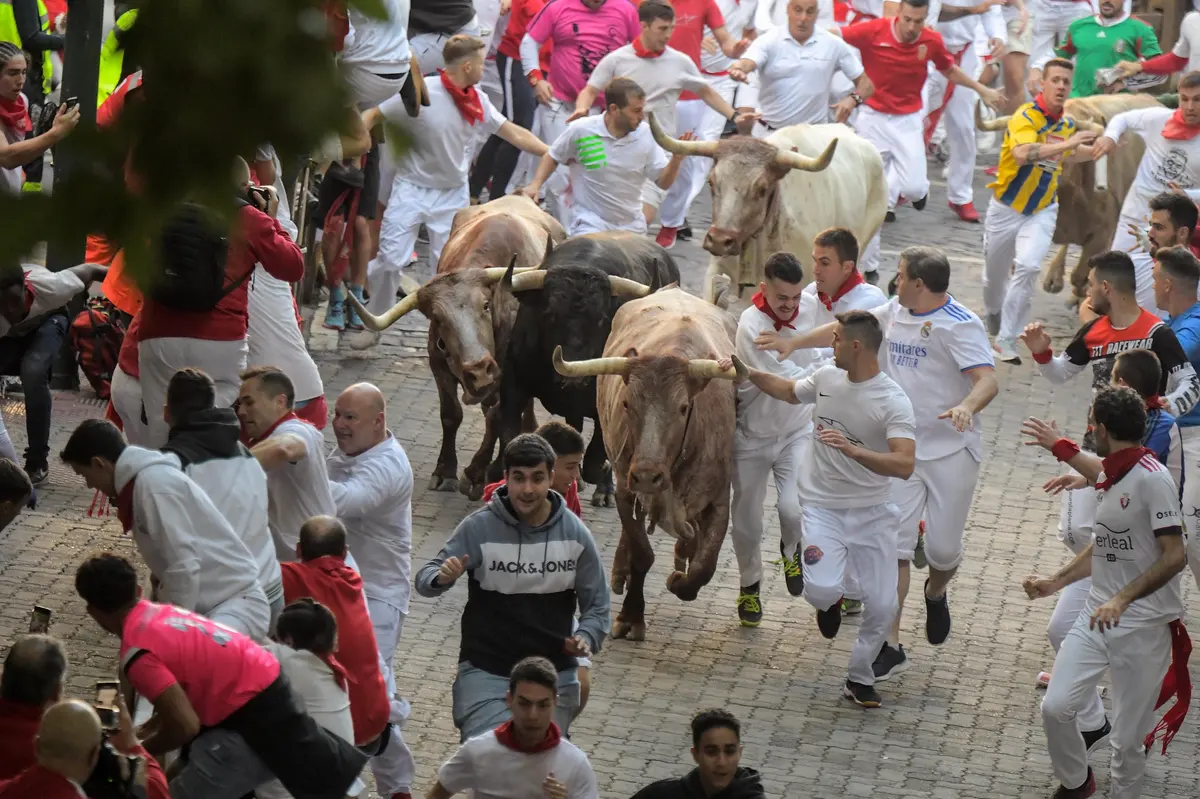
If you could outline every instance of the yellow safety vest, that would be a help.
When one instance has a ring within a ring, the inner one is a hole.
[[[117,34],[118,30],[123,33],[131,29],[137,17],[137,9],[130,9],[119,17],[103,43],[100,57],[97,108],[115,91],[121,79],[125,49],[118,43]]]
[[[24,48],[18,30],[12,8],[12,0],[0,0],[0,41],[7,41]],[[51,80],[53,70],[50,51],[46,50],[42,55],[42,80],[43,94],[48,96],[51,90]],[[42,32],[50,33],[48,12],[42,0],[38,0],[38,9]]]

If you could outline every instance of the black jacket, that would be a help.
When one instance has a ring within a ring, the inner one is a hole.
[[[187,415],[185,420],[171,428],[168,443],[160,450],[178,455],[184,467],[209,460],[239,457],[250,457],[250,453],[240,442],[240,425],[235,411],[229,408],[215,408],[209,410],[193,412]]]
[[[726,789],[710,797],[706,797],[700,779],[698,769],[694,769],[684,777],[661,780],[640,790],[632,799],[766,799],[758,771],[743,767],[738,769],[733,780]]]
[[[470,23],[476,17],[472,0],[412,0],[409,16],[407,33],[410,37],[425,33],[435,33],[447,36],[455,34]]]

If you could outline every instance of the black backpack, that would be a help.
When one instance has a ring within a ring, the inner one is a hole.
[[[210,311],[227,295],[241,285],[253,273],[253,267],[230,284],[226,280],[226,266],[229,242],[220,230],[219,222],[207,208],[193,204],[184,204],[163,228],[159,241],[158,253],[161,270],[152,280],[146,292],[151,299],[166,307],[183,311]],[[239,198],[236,206],[240,208],[250,204]]]

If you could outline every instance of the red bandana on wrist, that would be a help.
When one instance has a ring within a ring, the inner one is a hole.
[[[1169,410],[1168,405],[1162,397],[1157,394],[1146,399],[1145,404],[1147,410]]]
[[[545,738],[541,742],[530,748],[526,748],[518,742],[513,729],[512,721],[508,721],[496,728],[494,732],[498,741],[507,748],[526,754],[534,754],[550,750],[558,745],[561,740],[561,733],[556,723],[551,722]]]
[[[1176,109],[1165,124],[1162,134],[1165,139],[1178,141],[1194,139],[1200,133],[1200,125],[1190,125],[1184,120],[1181,109]]]
[[[22,95],[13,101],[0,97],[0,121],[7,127],[17,131],[27,133],[32,131],[32,124],[27,105]]]
[[[785,321],[778,318],[768,304],[761,290],[753,295],[752,301],[754,306],[773,320],[776,332],[785,327],[796,329],[792,323],[798,315],[799,311],[798,307],[789,319]]]
[[[639,37],[632,40],[632,45],[635,53],[639,58],[648,59],[659,58],[665,51],[665,49],[661,51],[651,51],[646,48]]]
[[[1107,490],[1118,482],[1145,456],[1154,457],[1153,451],[1141,446],[1136,446],[1121,450],[1104,458],[1102,462],[1102,467],[1105,479],[1097,483],[1096,487],[1097,491]]]
[[[1181,620],[1176,619],[1169,624],[1172,637],[1172,663],[1163,681],[1155,708],[1157,710],[1173,696],[1177,697],[1175,705],[1165,713],[1160,721],[1146,738],[1143,744],[1148,752],[1151,748],[1157,735],[1162,732],[1162,754],[1180,729],[1189,708],[1192,688],[1189,671],[1187,666],[1192,647],[1190,639]]]
[[[855,287],[865,282],[861,274],[856,268],[852,272],[845,280],[835,294],[831,297],[822,292],[818,291],[818,298],[825,306],[828,311],[832,311],[832,304],[839,300]]]
[[[294,411],[290,411],[281,417],[274,423],[259,437],[249,439],[250,446],[254,446],[270,437],[277,428],[284,423],[290,420],[300,419]]]
[[[475,87],[473,86],[461,88],[454,84],[444,70],[438,70],[443,85],[454,102],[461,116],[472,126],[483,120],[484,114],[481,100]]]

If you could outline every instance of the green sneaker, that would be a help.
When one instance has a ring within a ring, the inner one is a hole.
[[[772,562],[772,564],[781,566],[784,574],[787,590],[791,596],[798,597],[803,595],[804,581],[801,562],[801,553],[799,548],[789,557],[783,549],[781,542],[781,558]]]
[[[763,617],[762,603],[760,597],[760,582],[751,586],[742,588],[737,599],[738,615],[742,626],[749,627],[758,627]]]
[[[863,609],[863,604],[861,601],[852,599],[843,599],[841,605],[843,614],[848,616],[861,614]]]

